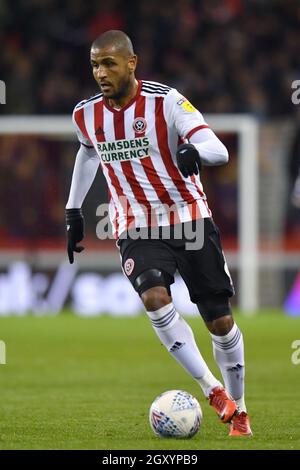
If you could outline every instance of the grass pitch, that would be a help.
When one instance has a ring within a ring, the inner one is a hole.
[[[105,316],[93,319],[81,319],[67,313],[55,317],[0,318],[0,339],[5,341],[7,350],[7,365],[0,365],[0,449],[157,449],[161,450],[238,449],[300,449],[299,404],[300,376],[300,365],[293,365],[291,361],[293,340],[300,339],[300,319],[290,319],[280,312],[261,312],[255,318],[235,317],[244,334],[246,349],[246,399],[254,433],[253,438],[229,438],[227,426],[220,424],[216,416],[203,397],[198,385],[181,368],[160,344],[147,319],[143,316],[132,318],[114,318]],[[202,407],[204,417],[200,432],[191,440],[159,439],[153,435],[148,422],[148,410],[154,398],[168,389],[184,389],[197,396]],[[210,336],[199,318],[187,319],[194,330],[199,347],[212,370],[220,377],[219,372],[213,360]]]

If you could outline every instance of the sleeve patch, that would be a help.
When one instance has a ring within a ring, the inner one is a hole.
[[[182,97],[181,99],[177,101],[177,105],[178,105],[186,111],[189,112],[195,112],[196,110],[196,109],[186,98]]]

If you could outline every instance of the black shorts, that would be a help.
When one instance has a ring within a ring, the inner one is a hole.
[[[133,240],[125,233],[117,242],[121,255],[123,272],[128,278],[140,296],[149,287],[144,284],[139,288],[135,288],[135,281],[138,276],[149,269],[157,269],[163,271],[164,279],[155,285],[166,285],[170,293],[169,285],[174,283],[174,275],[177,270],[183,279],[188,289],[191,300],[194,304],[210,295],[222,295],[230,297],[234,294],[234,290],[222,249],[218,227],[211,218],[205,218],[171,227],[170,237],[166,236],[165,228],[161,228],[157,239],[151,238],[150,228],[148,230],[148,240],[144,237]],[[178,239],[179,230],[174,236],[176,228],[181,229],[182,237]],[[203,246],[199,249],[201,234],[203,235]],[[191,233],[195,233],[195,238],[191,239]],[[196,248],[190,243],[197,243]]]

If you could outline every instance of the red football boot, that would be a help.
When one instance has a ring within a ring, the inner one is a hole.
[[[212,390],[208,398],[210,404],[214,409],[223,423],[227,423],[230,422],[234,414],[237,412],[238,408],[236,403],[228,393],[223,387],[216,387],[212,389]]]
[[[250,422],[248,414],[246,412],[242,411],[243,412],[239,412],[233,416],[230,426],[229,436],[252,436],[252,432],[250,426]]]

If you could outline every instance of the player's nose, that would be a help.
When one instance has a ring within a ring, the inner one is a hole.
[[[107,74],[106,69],[105,67],[100,67],[102,66],[98,67],[96,74],[98,80],[104,80],[102,79],[107,78]]]

